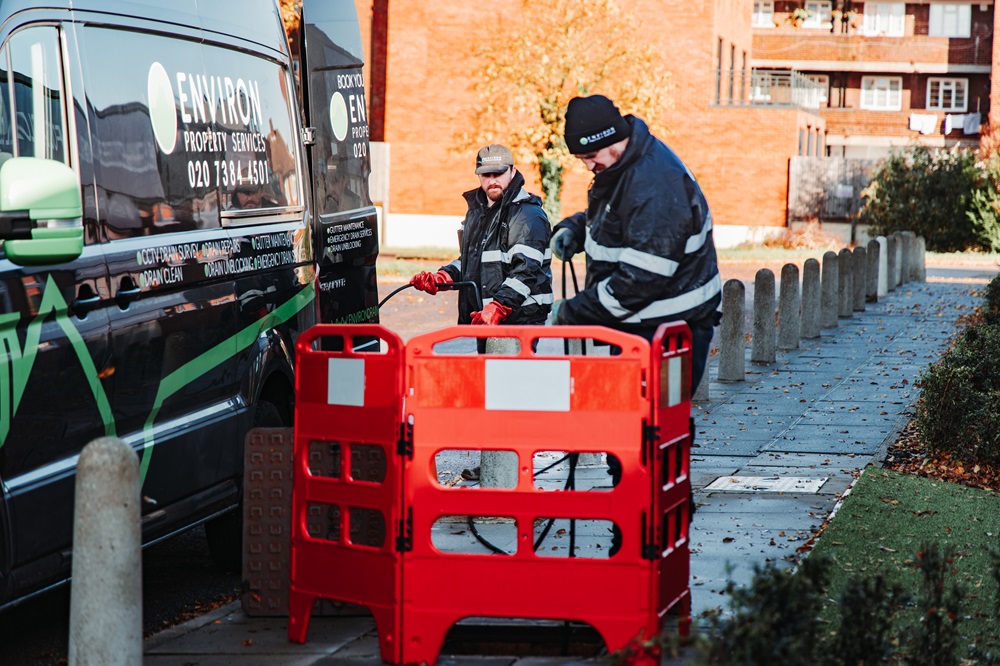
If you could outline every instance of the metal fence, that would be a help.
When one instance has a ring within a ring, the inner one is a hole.
[[[794,107],[817,109],[826,101],[828,92],[825,86],[818,84],[799,72],[792,70],[721,70],[716,70],[716,86],[715,103],[719,105]]]
[[[841,221],[854,217],[862,205],[861,191],[870,184],[873,171],[879,160],[867,159],[827,157],[795,157],[791,158],[789,172],[788,207],[788,221],[818,220]]]

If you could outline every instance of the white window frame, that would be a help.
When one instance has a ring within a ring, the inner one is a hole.
[[[903,36],[905,32],[906,3],[902,2],[865,2],[863,10],[864,18],[864,33],[869,36],[881,35],[886,36]]]
[[[828,103],[829,99],[829,89],[830,79],[829,75],[823,74],[805,74],[806,77],[813,82],[821,86],[822,88],[819,92],[818,100],[820,105]]]
[[[861,109],[875,110],[898,111],[902,109],[902,77],[894,76],[863,76],[861,86]]]
[[[930,15],[928,32],[929,36],[953,38],[969,38],[971,34],[971,4],[948,4],[931,2],[930,7]]]
[[[757,28],[774,28],[774,0],[754,0],[753,7],[752,27]]]
[[[831,0],[807,0],[805,3],[805,8],[808,13],[807,18],[802,22],[802,27],[807,28],[828,28],[832,27],[832,4]]]
[[[968,78],[929,77],[927,83],[927,98],[926,109],[948,112],[966,112],[968,108]],[[949,106],[943,103],[944,97],[950,94],[953,103]],[[937,91],[935,95],[931,92],[937,83]]]

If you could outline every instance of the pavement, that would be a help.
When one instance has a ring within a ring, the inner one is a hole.
[[[863,468],[882,461],[886,450],[913,416],[919,374],[938,358],[958,328],[962,316],[971,314],[981,301],[980,292],[998,270],[993,266],[929,269],[928,282],[903,284],[878,302],[822,331],[820,339],[802,340],[799,349],[778,351],[774,364],[751,365],[748,343],[745,382],[721,383],[716,380],[716,363],[709,363],[709,400],[691,405],[697,431],[690,465],[697,509],[691,528],[691,591],[694,616],[714,607],[725,611],[727,580],[744,585],[761,566],[791,567],[806,553]],[[368,616],[312,617],[307,644],[288,643],[286,618],[247,617],[236,602],[145,639],[146,666],[185,664],[195,666],[376,664],[380,661],[374,621]],[[457,651],[443,650],[439,665],[472,664],[479,666],[527,666],[576,663],[584,658],[547,656],[522,644],[514,655],[464,645]],[[460,550],[481,547],[462,526],[442,524],[436,528],[435,546]],[[610,545],[609,531],[602,525],[578,526],[577,545],[601,553]],[[578,483],[597,489],[608,483],[603,463],[598,459],[578,469]],[[479,530],[501,548],[510,535],[510,525],[486,524]],[[455,478],[467,460],[439,461],[441,479]],[[567,469],[554,467],[546,483],[561,485]],[[684,658],[663,663],[687,663]]]

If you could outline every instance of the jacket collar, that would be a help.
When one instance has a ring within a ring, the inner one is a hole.
[[[594,177],[593,185],[594,189],[602,189],[614,186],[622,174],[643,155],[653,138],[646,123],[641,119],[633,115],[626,115],[625,120],[631,125],[632,130],[627,147],[619,160],[612,166]]]

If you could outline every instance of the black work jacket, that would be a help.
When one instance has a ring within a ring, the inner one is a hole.
[[[463,193],[469,208],[462,225],[460,258],[441,268],[450,274],[454,281],[474,281],[479,284],[483,301],[481,306],[470,289],[463,289],[459,296],[459,324],[469,324],[472,313],[493,300],[513,309],[505,324],[544,324],[553,301],[551,270],[550,225],[541,205],[541,198],[524,190],[524,177],[518,171],[500,200],[490,208],[484,192],[479,188]]]
[[[626,117],[633,131],[623,156],[611,167],[595,175],[588,197],[588,210],[562,220],[555,229],[567,228],[572,231],[577,247],[585,248],[587,261],[586,288],[560,306],[557,324],[602,324],[651,339],[658,325],[681,319],[693,327],[711,327],[717,323],[722,287],[712,233],[712,217],[706,200],[692,173],[672,150],[650,133],[644,121],[631,115]]]

